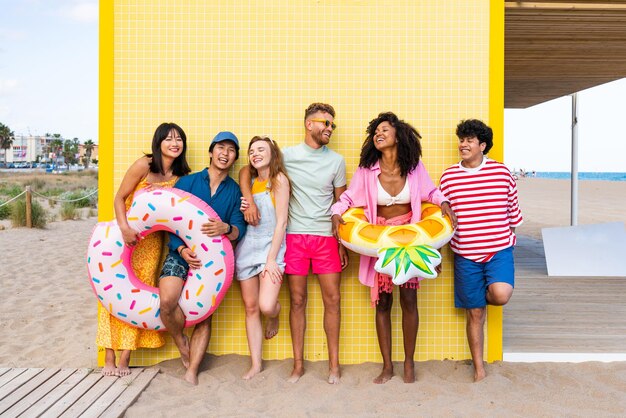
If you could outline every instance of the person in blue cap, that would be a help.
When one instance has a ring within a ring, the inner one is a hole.
[[[232,242],[241,239],[247,230],[243,214],[239,209],[241,196],[239,185],[229,176],[229,171],[239,156],[239,141],[232,132],[224,131],[218,133],[213,139],[209,148],[210,165],[202,171],[183,177],[177,182],[175,187],[188,192],[205,201],[218,214],[219,219],[210,219],[201,227],[201,231],[208,236],[217,236],[226,235]],[[198,384],[198,370],[208,346],[211,333],[211,316],[195,326],[190,341],[183,333],[185,317],[178,303],[189,269],[201,268],[201,261],[197,254],[190,248],[175,234],[170,234],[169,251],[166,257],[159,282],[161,318],[179,350],[183,364],[187,369],[184,379],[194,385]]]

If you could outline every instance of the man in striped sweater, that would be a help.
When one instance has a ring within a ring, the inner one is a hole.
[[[475,370],[474,381],[481,381],[486,375],[483,361],[484,327],[487,304],[501,306],[508,302],[513,292],[514,282],[514,268],[513,249],[516,239],[514,231],[523,221],[518,202],[516,183],[507,167],[486,157],[493,144],[493,130],[481,121],[472,119],[463,121],[457,127],[456,134],[459,139],[458,148],[462,160],[444,171],[440,183],[440,188],[457,216],[458,224],[455,234],[450,243],[454,256],[455,307],[466,309],[466,332]]]

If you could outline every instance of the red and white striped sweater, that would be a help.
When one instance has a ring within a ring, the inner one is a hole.
[[[508,169],[505,165],[485,157],[479,167],[473,168],[467,168],[458,163],[445,170],[442,174],[439,187],[455,212],[458,220],[458,226],[454,236],[450,242],[452,251],[464,257],[477,262],[487,262],[499,251],[514,245],[516,240],[515,235],[510,228],[520,226],[523,220],[518,201],[518,195],[515,181]]]

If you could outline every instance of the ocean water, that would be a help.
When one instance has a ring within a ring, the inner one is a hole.
[[[578,172],[578,180],[593,180],[616,181],[626,181],[626,172]],[[539,178],[562,179],[571,179],[571,172],[537,172],[535,176]],[[532,173],[527,173],[527,177],[532,177]]]

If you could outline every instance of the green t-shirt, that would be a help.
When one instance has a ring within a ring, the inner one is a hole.
[[[325,146],[318,149],[314,149],[303,143],[296,146],[286,148],[283,152],[286,169],[291,181],[292,191],[289,206],[289,219],[287,231],[289,233],[332,236],[331,212],[330,208],[334,200],[334,188],[346,186],[346,172],[345,161],[343,157]]]

